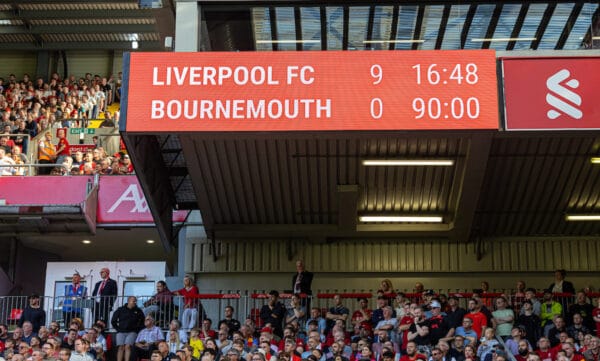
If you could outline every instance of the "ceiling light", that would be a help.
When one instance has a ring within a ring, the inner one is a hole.
[[[156,242],[154,240],[150,239],[146,240],[146,243],[149,244],[153,244]]]
[[[259,44],[294,44],[298,43],[307,44],[319,44],[322,42],[319,40],[257,40],[256,43]]]
[[[534,41],[538,39],[535,37],[524,37],[522,38],[474,38],[470,40],[473,42],[491,42],[510,41]]]
[[[425,41],[426,40],[418,39],[398,39],[394,40],[366,40],[362,42],[365,44],[374,44],[393,43],[424,43]]]
[[[138,49],[139,46],[138,41],[135,40],[131,42],[132,49]]]
[[[83,242],[81,243],[86,244],[90,244],[92,243],[91,240],[86,239],[81,241]]]
[[[592,40],[600,40],[600,36],[594,36],[593,35]]]
[[[439,216],[360,216],[359,219],[360,222],[380,222],[409,223],[440,223],[443,221],[443,217]]]
[[[454,166],[454,160],[438,159],[407,159],[403,160],[397,159],[396,160],[392,159],[386,160],[384,159],[380,160],[375,159],[371,160],[363,160],[362,163],[363,166]]]
[[[591,159],[591,163],[594,164],[600,164],[600,157],[592,157]]]
[[[600,214],[584,214],[576,215],[572,214],[570,215],[566,215],[565,219],[568,221],[600,221]]]

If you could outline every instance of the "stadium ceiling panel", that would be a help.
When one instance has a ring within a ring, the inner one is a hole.
[[[225,1],[202,3],[203,19],[207,23],[211,50],[368,50],[378,49],[401,50],[450,49],[480,49],[513,50],[533,49],[574,50],[598,47],[599,13],[598,1],[529,1],[525,2],[507,1],[430,1],[385,2],[369,3],[362,1],[343,2],[339,1],[320,2],[304,1],[274,1],[255,6],[252,1],[246,5]],[[228,41],[213,41],[223,38],[223,29],[235,30],[248,29],[253,37],[242,31],[227,31]],[[236,21],[232,22],[230,17],[225,23],[223,13],[236,14]]]
[[[144,51],[166,50],[163,45],[165,37],[174,36],[174,12],[171,0],[149,2],[134,0],[51,1],[33,0],[22,0],[0,4],[0,48],[10,50],[52,50],[97,49],[125,50],[132,49],[132,43],[137,41],[137,49]]]

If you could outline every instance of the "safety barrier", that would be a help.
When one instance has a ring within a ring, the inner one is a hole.
[[[8,168],[12,174],[10,175],[22,175],[26,176],[29,175],[33,175],[33,168],[63,168],[64,172],[60,176],[66,176],[70,175],[70,169],[64,164],[41,164],[27,163],[25,164],[0,164],[0,173],[2,173],[2,170]],[[24,168],[27,168],[27,174],[22,174],[18,172]]]
[[[52,297],[41,297],[40,307],[46,311],[46,324],[58,321],[62,328],[68,327],[69,320],[80,317],[85,327],[90,327],[95,319],[100,318],[106,319],[109,325],[112,313],[119,307],[127,303],[128,296],[110,297],[66,297],[62,296]],[[268,302],[269,294],[264,292],[254,293],[225,293],[201,294],[195,297],[196,301],[195,312],[196,320],[192,326],[201,326],[206,318],[212,320],[212,328],[216,329],[220,320],[224,319],[224,310],[227,305],[234,308],[233,317],[243,323],[249,318],[257,327],[261,327],[260,310]],[[323,316],[332,305],[331,301],[335,294],[339,294],[343,305],[349,309],[351,313],[358,308],[358,299],[365,298],[369,301],[369,308],[376,308],[377,293],[367,292],[319,292],[312,296],[300,294],[303,304],[318,308]],[[186,309],[183,296],[172,296],[171,303],[161,304],[152,301],[154,296],[137,296],[137,306],[151,313],[156,317],[156,323],[162,328],[168,328],[169,322],[173,319],[182,319]],[[23,311],[28,304],[28,296],[5,296],[0,298],[0,324],[5,322],[10,326],[17,326]],[[473,296],[472,292],[439,292],[434,292],[433,297],[441,295],[458,297],[461,307],[466,307],[468,300]],[[574,302],[574,296],[570,294],[554,294],[553,299],[563,305],[563,311]],[[496,299],[496,297],[508,295],[509,300],[516,300],[508,293],[493,292],[480,295],[483,301]],[[422,293],[404,293],[406,301],[423,303]],[[289,306],[292,293],[280,293],[280,300],[285,306]],[[600,297],[600,293],[586,293],[589,299]],[[397,296],[394,292],[383,295],[392,300]],[[537,294],[541,301],[542,293]]]

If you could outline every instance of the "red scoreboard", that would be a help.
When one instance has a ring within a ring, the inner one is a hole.
[[[358,52],[338,51],[310,52],[279,52],[133,53],[129,55],[127,79],[126,132],[137,132],[287,131],[384,130],[436,130],[499,129],[496,64],[494,50],[473,50],[469,51],[387,51]]]

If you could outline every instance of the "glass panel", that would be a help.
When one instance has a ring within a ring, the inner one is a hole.
[[[450,14],[443,39],[441,49],[461,49],[460,39],[462,31],[464,27],[464,23],[470,6],[468,5],[454,5],[451,9]]]
[[[493,39],[507,39],[511,37],[514,28],[519,14],[521,9],[521,4],[504,4],[497,26],[493,35]],[[494,41],[490,43],[490,48],[498,50],[505,50],[508,44],[508,41]]]
[[[257,7],[252,9],[252,15],[255,38],[256,42],[255,47],[257,51],[272,51],[272,43],[261,43],[261,41],[268,41],[272,40],[271,31],[270,18],[268,8],[264,7]]]
[[[486,35],[489,24],[496,6],[493,4],[486,4],[482,5],[478,5],[477,9],[472,22],[467,36],[467,40],[465,44],[465,49],[481,49],[482,43],[481,41],[473,41],[473,39],[484,39]]]
[[[343,8],[338,6],[336,7],[327,7],[327,48],[330,50],[342,50],[343,33]]]
[[[439,28],[443,14],[444,6],[442,5],[434,5],[430,6],[427,6],[424,13],[424,20],[422,24],[421,33],[422,34],[421,39],[426,41],[420,44],[419,49],[426,50],[435,49],[435,47],[439,31]]]
[[[372,49],[388,49],[389,44],[387,41],[390,39],[391,27],[393,19],[393,6],[376,6],[375,9],[373,29],[372,40],[382,40],[387,42],[370,44]]]
[[[399,17],[397,33],[396,40],[403,41],[408,41],[413,40],[414,32],[414,28],[416,23],[418,12],[418,6],[414,5],[409,5],[407,6],[400,6],[399,11]],[[401,42],[395,44],[395,49],[404,50],[411,49],[413,43],[407,42]]]
[[[365,45],[363,41],[367,40],[366,37],[368,29],[368,25],[369,11],[370,7],[364,6],[358,6],[354,7],[350,7],[349,20],[349,48],[352,48],[361,50],[365,49]]]
[[[530,6],[519,35],[519,38],[534,38],[542,18],[545,10],[546,10],[547,4],[531,4]],[[524,41],[517,41],[515,45],[514,50],[531,49],[531,41],[526,40]]]
[[[277,35],[278,45],[278,50],[296,50],[296,39],[295,26],[294,9],[291,7],[278,7],[275,9],[276,13]],[[291,42],[284,42],[289,41]]]
[[[591,26],[593,14],[600,5],[596,3],[585,3],[573,27],[565,44],[564,49],[567,50],[580,49],[582,46],[582,42],[586,34],[589,30]]]
[[[542,40],[539,45],[537,49],[554,49],[557,43],[574,6],[574,3],[562,3],[557,5],[553,13],[549,23],[542,37]]]
[[[309,42],[303,43],[303,50],[321,50],[321,31],[320,12],[320,8],[316,7],[303,7],[299,10],[301,11],[301,17],[302,39]]]
[[[138,307],[143,308],[143,303],[148,297],[143,296],[152,296],[155,292],[155,281],[124,281],[123,294],[124,298],[123,303],[125,303],[127,297],[132,295],[137,297],[137,303]]]

